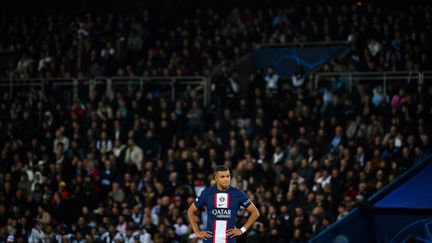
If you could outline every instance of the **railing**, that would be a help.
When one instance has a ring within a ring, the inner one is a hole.
[[[398,71],[394,72],[324,72],[326,73],[320,72],[315,74],[314,83],[314,88],[318,89],[324,86],[332,86],[337,89],[341,88],[346,90],[352,92],[353,87],[359,83],[381,84],[386,92],[387,91],[396,85],[402,84],[407,85],[416,84],[423,84],[425,80],[432,80],[432,72],[430,71],[421,72],[407,71]]]
[[[57,96],[62,98],[67,102],[71,102],[76,98],[80,98],[84,99],[90,97],[92,91],[97,90],[100,95],[108,96],[113,91],[119,91],[123,93],[130,94],[138,90],[151,90],[172,101],[176,100],[179,97],[184,95],[192,89],[196,91],[198,96],[201,97],[204,105],[208,104],[210,95],[209,92],[209,82],[206,77],[188,76],[141,77],[131,76],[126,77],[121,77],[69,78],[40,78],[14,79],[0,80],[0,89],[1,93],[8,93],[11,95],[22,92],[37,91],[50,91]]]
[[[216,83],[214,79],[221,69],[222,65],[226,65],[227,69],[233,69],[238,71],[238,80],[240,84],[241,88],[240,92],[242,97],[246,97],[248,93],[248,89],[250,74],[255,71],[254,56],[254,52],[260,49],[295,48],[317,47],[328,46],[346,46],[348,42],[344,41],[337,41],[333,42],[311,42],[289,43],[266,43],[252,44],[252,49],[237,60],[232,60],[232,62],[225,63],[221,63],[215,67],[209,76],[209,78],[211,81],[211,90],[215,90]],[[348,49],[342,52],[343,53],[338,54],[336,58],[339,59],[346,55],[350,49],[346,48]],[[312,67],[309,71],[313,74],[319,67],[320,69],[321,65],[312,66]],[[291,75],[285,76],[281,73],[279,77],[289,79]],[[299,53],[295,53],[298,59],[298,63],[300,60]],[[328,58],[328,56],[323,55],[323,59]],[[273,66],[273,64],[269,64],[265,67]],[[211,94],[211,91],[208,92]]]
[[[301,47],[320,46],[340,45],[346,45],[349,43],[346,41],[337,41],[331,42],[318,41],[314,42],[310,42],[290,43],[265,43],[255,44],[254,47],[255,49],[264,48],[272,48],[291,47]]]
[[[27,92],[33,90],[46,91],[54,91],[56,95],[70,102],[76,98],[88,98],[93,90],[97,89],[101,95],[109,95],[113,90],[124,92],[130,94],[136,90],[151,89],[173,101],[186,92],[193,89],[201,96],[204,105],[208,105],[210,101],[211,91],[209,78],[198,76],[166,76],[148,77],[128,76],[126,77],[100,77],[90,78],[86,77],[74,78],[37,78],[19,79],[13,78],[0,80],[0,92],[12,95],[18,92]],[[386,91],[395,85],[399,84],[408,85],[418,83],[428,85],[432,85],[432,71],[416,72],[398,71],[400,72],[337,72],[327,73],[319,72],[314,75],[314,79],[313,88],[318,89],[324,86],[330,85],[334,85],[351,92],[357,83],[362,83],[381,84]]]
[[[422,72],[422,83],[431,83],[432,81],[432,71],[426,71]]]

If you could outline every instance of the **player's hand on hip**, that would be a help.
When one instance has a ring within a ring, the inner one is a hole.
[[[227,230],[227,236],[232,238],[233,237],[239,236],[243,234],[243,233],[240,229],[236,228],[232,228],[232,229]]]
[[[198,237],[204,240],[207,239],[211,238],[212,236],[212,232],[210,231],[201,231],[196,233],[197,237]]]

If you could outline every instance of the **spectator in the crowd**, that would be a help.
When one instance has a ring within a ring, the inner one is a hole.
[[[112,189],[109,193],[108,196],[113,198],[114,201],[120,203],[124,202],[125,194],[122,188],[120,188],[119,183],[115,182],[112,185]]]
[[[266,83],[266,89],[267,95],[271,96],[275,94],[279,91],[279,84],[280,86],[279,79],[279,75],[275,73],[274,67],[268,67],[267,72],[264,78],[264,79]]]
[[[305,73],[301,65],[296,65],[295,71],[291,78],[292,85],[294,89],[300,88],[305,86],[306,84],[306,78]]]
[[[99,153],[103,154],[107,154],[111,152],[113,148],[113,144],[111,140],[109,139],[106,131],[102,131],[100,137],[100,138],[96,143],[96,147],[99,151]]]
[[[126,150],[124,159],[124,163],[128,166],[130,166],[139,171],[141,171],[144,157],[143,151],[140,147],[136,145],[133,138],[129,138],[128,141],[128,147],[124,150]]]

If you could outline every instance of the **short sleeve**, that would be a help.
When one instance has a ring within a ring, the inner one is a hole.
[[[240,193],[240,206],[242,206],[244,208],[248,208],[252,203],[251,201],[245,193],[241,191],[239,191]]]
[[[194,202],[196,207],[199,208],[200,208],[205,205],[206,199],[207,190],[203,190],[200,194],[195,200],[195,202]]]

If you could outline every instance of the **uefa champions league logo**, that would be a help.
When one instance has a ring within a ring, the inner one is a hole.
[[[428,219],[419,220],[412,223],[408,225],[403,228],[396,234],[395,235],[390,242],[391,243],[398,243],[400,242],[405,243],[408,236],[412,236],[414,237],[416,241],[414,242],[425,243],[432,243],[432,218],[428,218]]]
[[[418,220],[407,225],[401,228],[399,232],[395,234],[389,242],[392,243],[406,243],[409,237],[415,238],[415,242],[422,243],[432,243],[432,218]],[[350,243],[349,238],[344,235],[339,235],[333,239],[332,243]]]

